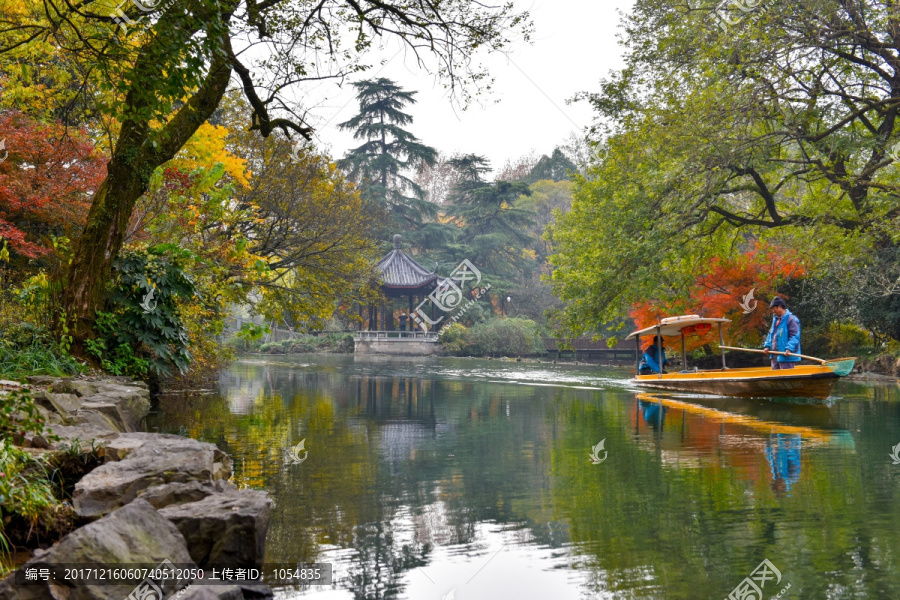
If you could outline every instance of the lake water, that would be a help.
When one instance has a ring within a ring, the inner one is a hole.
[[[335,577],[332,586],[277,587],[278,598],[451,600],[716,599],[758,600],[758,586],[764,598],[827,599],[900,599],[900,466],[890,456],[900,441],[900,385],[841,381],[825,404],[643,394],[628,384],[629,371],[594,367],[447,358],[390,358],[337,355],[294,355],[237,361],[208,393],[164,396],[149,428],[216,443],[235,460],[235,484],[268,491],[275,503],[268,531],[266,563],[331,563]]]

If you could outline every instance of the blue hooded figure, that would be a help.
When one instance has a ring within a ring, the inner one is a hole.
[[[770,304],[774,314],[773,322],[763,347],[768,351],[788,352],[792,355],[787,356],[782,354],[771,356],[771,364],[773,369],[789,369],[794,367],[794,363],[798,362],[802,359],[797,355],[801,354],[800,340],[801,330],[799,319],[787,309],[785,302],[780,297],[775,297]]]
[[[662,373],[667,373],[662,367],[671,363],[666,359],[664,347],[661,353],[661,360],[660,362],[658,349],[655,341],[645,351],[639,364],[639,375],[648,375]]]

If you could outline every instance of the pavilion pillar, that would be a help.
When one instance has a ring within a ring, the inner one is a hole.
[[[385,300],[386,306],[385,316],[386,320],[386,325],[385,329],[388,331],[394,331],[394,308],[391,296],[387,296]]]

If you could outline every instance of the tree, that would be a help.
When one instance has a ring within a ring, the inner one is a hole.
[[[577,172],[576,165],[562,152],[560,148],[555,148],[551,156],[542,156],[523,180],[527,183],[531,184],[543,180],[550,180],[556,182],[572,179],[573,175]]]
[[[534,239],[531,232],[533,221],[533,211],[518,207],[516,203],[520,196],[528,196],[532,193],[526,184],[519,182],[499,181],[489,182],[483,177],[491,171],[486,157],[470,154],[449,161],[461,175],[461,180],[454,189],[447,211],[448,220],[458,228],[457,242],[453,252],[458,256],[464,256],[477,266],[484,269],[493,292],[500,294],[501,306],[505,305],[506,293],[516,285],[515,281],[533,267],[535,256],[528,248]]]
[[[90,197],[102,181],[105,161],[83,131],[68,130],[59,123],[44,124],[16,111],[0,112],[0,124],[5,148],[0,154],[4,159],[0,164],[0,238],[5,239],[11,251],[23,258],[34,259],[51,252],[50,236],[76,237],[83,226],[90,203]]]
[[[624,69],[602,84],[601,92],[585,95],[605,122],[594,131],[595,158],[588,175],[579,180],[572,211],[553,229],[555,290],[571,303],[567,320],[572,327],[618,316],[635,301],[663,296],[684,296],[690,288],[695,268],[716,256],[734,256],[748,239],[770,240],[802,251],[811,268],[897,245],[900,220],[900,179],[891,149],[899,142],[895,128],[900,102],[900,43],[891,36],[894,4],[871,0],[798,2],[760,6],[750,18],[735,20],[742,12],[727,16],[734,24],[722,34],[707,10],[653,0],[638,3],[625,24],[631,50]]]
[[[150,190],[139,199],[129,230],[127,249],[173,247],[188,253],[179,261],[196,286],[196,297],[180,299],[180,315],[190,341],[191,366],[214,367],[221,362],[223,353],[216,341],[233,306],[255,302],[257,310],[274,320],[291,324],[330,318],[336,307],[366,294],[376,256],[370,223],[379,220],[327,157],[309,150],[295,149],[277,134],[265,140],[251,132],[229,132],[228,127],[205,124],[174,159],[151,180]],[[238,119],[243,106],[229,98],[220,120],[227,125]]]
[[[406,105],[415,103],[415,92],[404,91],[390,79],[380,78],[354,83],[359,101],[359,114],[338,126],[342,129],[353,131],[355,140],[366,140],[363,144],[351,150],[339,164],[347,171],[349,177],[358,183],[365,197],[382,205],[394,218],[393,226],[399,226],[406,230],[420,226],[424,217],[436,215],[436,207],[426,199],[424,191],[415,181],[404,173],[434,165],[437,160],[437,150],[424,144],[402,127],[412,124],[413,117],[402,110]]]
[[[520,181],[524,180],[535,166],[539,159],[533,149],[526,154],[516,159],[508,159],[496,177],[497,180],[508,181]]]
[[[173,157],[215,111],[234,74],[253,111],[249,126],[265,137],[275,131],[309,137],[312,131],[286,99],[286,89],[305,81],[337,77],[366,68],[361,57],[381,34],[394,35],[418,56],[424,52],[436,58],[439,70],[455,87],[465,75],[479,77],[469,62],[474,51],[482,46],[494,51],[508,44],[507,31],[520,28],[528,36],[527,14],[516,14],[510,5],[490,7],[461,0],[416,4],[376,0],[326,0],[313,5],[297,0],[175,0],[160,6],[134,2],[119,7],[111,15],[108,2],[88,0],[74,4],[65,0],[27,0],[21,10],[6,11],[0,17],[0,69],[16,68],[36,48],[55,46],[63,57],[91,65],[79,83],[86,94],[98,88],[114,96],[113,101],[103,101],[99,109],[117,120],[108,174],[95,193],[85,228],[75,248],[64,297],[66,312],[75,319],[76,338],[87,336],[114,261],[121,247],[135,203],[146,190],[155,170]],[[243,50],[261,43],[272,49],[250,62]]]
[[[460,173],[451,165],[451,160],[459,158],[459,154],[448,156],[439,153],[434,163],[430,165],[422,163],[416,173],[414,181],[423,190],[426,199],[435,204],[442,205],[447,201],[455,185],[460,182]]]
[[[631,307],[630,315],[637,330],[656,324],[661,318],[685,314],[697,314],[703,317],[728,318],[729,341],[733,344],[752,346],[759,346],[764,339],[771,321],[767,305],[776,294],[791,301],[783,292],[789,284],[806,276],[806,271],[795,251],[780,247],[755,244],[734,258],[713,260],[696,278],[691,288],[689,297],[665,303],[652,301],[639,302]],[[717,329],[713,328],[707,335],[686,337],[686,349],[690,350],[712,343],[718,343]],[[804,329],[807,324],[804,316]]]
[[[384,221],[384,212],[362,198],[361,194],[328,157],[310,150],[289,153],[289,145],[275,141],[264,143],[258,139],[250,150],[256,156],[250,160],[260,166],[249,189],[239,195],[240,205],[255,208],[256,218],[242,223],[238,229],[250,242],[249,251],[265,259],[268,268],[265,276],[254,278],[253,283],[264,292],[260,308],[268,317],[290,325],[315,324],[319,328],[338,308],[347,313],[353,301],[365,304],[372,294],[373,267],[379,256],[376,234],[377,224]]]

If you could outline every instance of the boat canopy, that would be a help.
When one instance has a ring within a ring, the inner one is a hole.
[[[697,315],[684,315],[661,319],[658,325],[654,325],[632,333],[625,339],[632,339],[638,336],[652,335],[656,335],[659,326],[661,336],[676,336],[680,334],[683,329],[703,324],[711,325],[717,323],[725,323],[730,322],[730,319],[720,318],[704,318]]]

